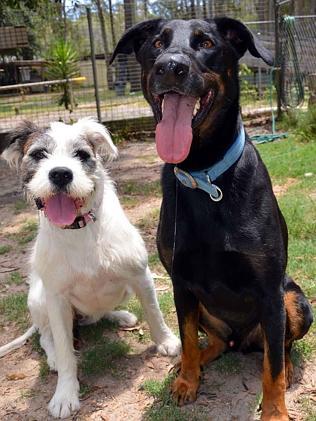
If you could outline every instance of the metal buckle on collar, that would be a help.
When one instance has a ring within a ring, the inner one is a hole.
[[[199,186],[198,185],[195,179],[187,172],[178,168],[179,167],[174,167],[174,173],[176,176],[181,182],[181,183],[187,187],[194,189],[195,189]]]
[[[206,174],[206,178],[212,189],[213,190],[209,195],[212,201],[217,202],[221,201],[223,197],[223,193],[222,191],[217,185],[213,184],[208,174]]]
[[[64,228],[73,229],[79,229],[85,227],[87,224],[85,219],[84,216],[78,216],[72,224]]]
[[[93,222],[96,222],[96,218],[97,219],[95,214],[91,209],[88,213],[88,215]]]

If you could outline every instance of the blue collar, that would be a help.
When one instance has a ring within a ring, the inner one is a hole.
[[[234,142],[220,161],[208,168],[197,171],[186,171],[179,169],[176,165],[174,168],[175,177],[185,186],[194,189],[199,189],[203,190],[210,195],[210,198],[214,201],[220,201],[223,196],[221,189],[213,183],[216,179],[231,167],[240,157],[243,151],[245,143],[245,133],[243,125],[241,124],[238,134]]]

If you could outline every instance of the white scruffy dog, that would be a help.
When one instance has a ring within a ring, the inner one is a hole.
[[[57,122],[51,124],[49,130],[41,130],[27,121],[11,134],[8,146],[2,156],[21,170],[22,179],[29,195],[34,199],[40,209],[40,225],[31,260],[30,290],[28,297],[28,304],[34,325],[26,334],[0,349],[0,356],[21,345],[25,339],[37,329],[40,333],[40,342],[46,353],[50,368],[58,371],[58,380],[55,393],[48,406],[50,413],[55,417],[66,417],[79,408],[77,366],[73,348],[73,309],[85,316],[89,323],[104,317],[117,321],[121,326],[133,326],[137,320],[134,315],[126,311],[112,311],[133,292],[139,297],[149,324],[152,338],[157,345],[158,351],[165,355],[177,355],[181,344],[166,325],[159,308],[150,271],[147,264],[147,255],[144,244],[137,230],[130,224],[121,207],[112,182],[100,161],[102,156],[110,160],[117,156],[117,150],[104,126],[90,119],[82,119],[72,126]]]

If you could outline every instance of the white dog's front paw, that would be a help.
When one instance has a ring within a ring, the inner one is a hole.
[[[64,418],[69,417],[72,412],[79,410],[80,406],[78,393],[79,387],[79,383],[76,381],[69,384],[59,385],[58,386],[53,397],[48,405],[48,409],[52,416],[56,418]]]
[[[181,342],[178,337],[177,337],[172,333],[170,332],[161,342],[157,343],[157,349],[160,354],[164,355],[175,356],[179,354],[181,350]]]

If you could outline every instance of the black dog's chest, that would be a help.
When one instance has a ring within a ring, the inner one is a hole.
[[[257,276],[250,257],[233,251],[225,251],[219,252],[212,250],[212,246],[204,243],[201,248],[188,250],[184,251],[178,250],[174,257],[173,267],[173,271],[175,275],[173,281],[177,287],[183,288],[191,291],[195,295],[208,311],[212,315],[226,322],[233,328],[237,329],[242,326],[246,326],[251,324],[258,319],[260,298],[260,285],[256,284]]]
[[[259,310],[258,304],[259,302],[258,297],[254,290],[250,289],[243,289],[237,292],[233,290],[228,286],[221,282],[212,280],[208,283],[207,288],[202,284],[195,283],[191,285],[191,290],[194,294],[208,311],[212,315],[226,322],[233,330],[237,330],[243,327],[249,326],[258,320]]]

